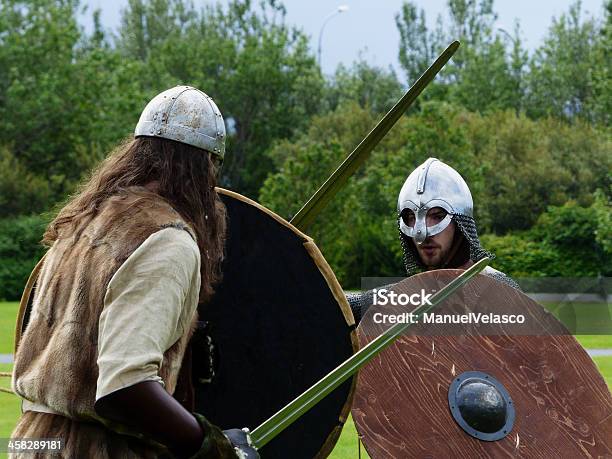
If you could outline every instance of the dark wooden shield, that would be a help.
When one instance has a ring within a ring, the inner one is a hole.
[[[586,352],[555,318],[523,293],[480,274],[468,284],[433,311],[439,316],[475,312],[498,314],[523,314],[525,324],[447,325],[417,324],[360,371],[352,414],[366,449],[372,458],[452,457],[457,458],[492,457],[612,457],[612,397],[602,377]],[[510,395],[515,421],[506,436],[495,441],[484,441],[468,434],[452,416],[448,389],[467,372],[481,372],[498,381]],[[396,284],[393,289],[397,293],[411,293],[440,288],[459,274],[459,270],[440,270],[415,276]],[[373,314],[386,310],[373,306],[367,311],[358,328],[360,346],[367,344],[385,325],[373,323]]]
[[[196,410],[222,428],[256,427],[353,354],[357,347],[353,317],[342,290],[329,266],[312,240],[280,217],[255,202],[235,193],[219,189],[227,209],[229,220],[223,278],[212,301],[199,307],[200,320],[205,321],[215,349],[214,358],[215,375],[210,383],[195,382]],[[259,451],[263,458],[301,458],[324,457],[333,449],[350,409],[354,382],[349,380],[326,398],[308,413]],[[195,349],[193,366],[208,365],[207,359],[199,363]]]

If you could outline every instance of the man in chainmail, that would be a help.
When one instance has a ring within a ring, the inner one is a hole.
[[[400,192],[398,199],[398,220],[399,236],[403,251],[403,260],[408,277],[423,271],[438,269],[465,269],[484,257],[495,257],[480,245],[473,213],[473,200],[467,183],[456,170],[436,158],[429,158],[409,175]],[[372,304],[373,291],[346,294],[355,318],[358,322],[367,308]],[[482,273],[518,289],[518,284],[505,274],[491,267],[486,267]]]

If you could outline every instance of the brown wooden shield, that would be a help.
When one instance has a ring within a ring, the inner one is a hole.
[[[367,451],[372,458],[437,457],[469,458],[480,457],[612,457],[612,397],[602,377],[586,352],[555,318],[542,307],[522,293],[483,275],[479,276],[433,310],[439,317],[471,313],[524,315],[525,324],[470,324],[448,325],[418,323],[360,371],[352,412],[355,423]],[[510,396],[507,407],[513,406],[514,422],[504,437],[494,441],[483,441],[467,433],[452,416],[449,395],[450,386],[465,373],[478,371],[499,382]],[[404,280],[393,287],[395,294],[437,290],[458,275],[460,270],[442,270],[426,273]],[[397,314],[401,309],[371,306],[358,327],[359,345],[364,346],[388,325],[374,323],[374,313]],[[414,306],[403,306],[406,312]]]

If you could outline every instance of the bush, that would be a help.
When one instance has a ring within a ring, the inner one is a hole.
[[[48,222],[46,218],[39,216],[21,216],[13,218],[7,218],[0,220],[0,299],[12,301],[20,299],[23,289],[32,270],[45,251],[40,242]]]
[[[0,146],[0,213],[4,218],[11,216],[27,213],[35,213],[40,212],[49,207],[52,202],[49,182],[45,179],[30,172],[14,155],[8,148]]]
[[[480,233],[510,234],[507,238],[491,236],[486,241],[503,254],[497,264],[517,276],[590,276],[609,272],[601,250],[610,240],[610,214],[605,191],[610,181],[609,171],[612,145],[605,134],[583,123],[567,126],[553,119],[530,120],[511,111],[497,112],[484,116],[448,104],[435,102],[423,103],[419,112],[403,117],[374,150],[371,157],[354,175],[307,231],[315,239],[344,286],[358,285],[360,276],[395,275],[403,272],[397,232],[396,215],[397,196],[408,174],[429,156],[435,156],[458,170],[469,184],[475,202],[475,216]],[[297,139],[280,142],[268,153],[279,172],[268,177],[260,191],[260,202],[286,217],[291,217],[377,121],[377,116],[357,104],[346,103],[333,112],[315,117],[308,131]]]
[[[504,236],[486,235],[481,238],[484,246],[498,256],[492,265],[513,277],[592,277],[612,275],[612,253],[608,240],[611,215],[610,206],[602,192],[598,191],[591,206],[583,207],[570,200],[562,206],[550,206],[545,213],[541,215],[534,227],[528,231],[509,234]]]

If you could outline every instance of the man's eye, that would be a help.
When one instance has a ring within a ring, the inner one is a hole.
[[[405,212],[402,216],[402,218],[405,224],[410,227],[414,226],[415,218],[413,213],[411,212]]]
[[[431,219],[437,223],[441,221],[445,218],[446,214],[441,212],[440,213],[436,213],[432,215]]]

